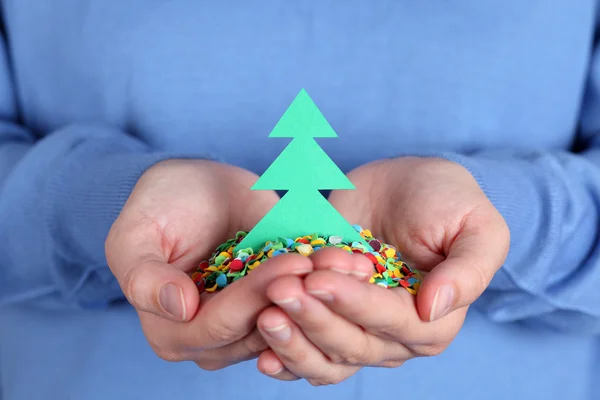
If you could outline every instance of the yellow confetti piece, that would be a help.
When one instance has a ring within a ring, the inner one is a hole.
[[[248,269],[251,270],[255,269],[257,267],[261,264],[260,261],[256,261],[252,263],[253,264],[248,265]]]
[[[208,292],[215,292],[218,287],[218,286],[215,282],[215,285],[210,288],[205,288],[205,291]]]
[[[386,257],[391,258],[395,257],[396,255],[396,251],[392,248],[386,249],[384,253]]]
[[[316,240],[312,240],[310,244],[313,246],[322,246],[326,245],[326,244],[325,240],[321,239],[314,239]]]
[[[400,256],[395,248],[372,237],[371,231],[355,226],[355,228],[372,248],[371,252],[361,244],[344,242],[342,237],[332,236],[307,235],[298,237],[293,245],[290,239],[280,238],[276,241],[269,241],[255,253],[252,248],[235,250],[235,244],[239,243],[247,233],[239,231],[235,239],[231,239],[225,244],[219,246],[211,258],[201,262],[196,272],[191,275],[200,291],[213,292],[221,290],[234,281],[249,273],[277,254],[294,252],[307,256],[315,252],[315,248],[336,247],[351,253],[356,252],[365,254],[373,264],[374,270],[369,282],[385,288],[404,287],[409,293],[416,294],[420,285],[421,274],[411,268],[400,260]]]

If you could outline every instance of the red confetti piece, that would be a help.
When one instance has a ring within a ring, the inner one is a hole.
[[[232,272],[236,272],[240,271],[244,268],[244,264],[241,260],[237,259],[234,259],[231,263],[229,267],[229,271]]]
[[[256,252],[252,249],[241,249],[234,255],[234,248],[245,236],[247,232],[238,232],[235,239],[231,239],[217,248],[210,259],[200,263],[196,273],[192,274],[192,278],[201,293],[205,291],[213,292],[222,289],[232,282],[246,275],[267,260],[280,254],[295,252],[308,256],[323,247],[337,247],[354,254],[363,254],[370,260],[374,267],[370,282],[387,288],[402,287],[412,294],[416,294],[420,286],[422,277],[419,271],[412,269],[402,261],[395,248],[374,238],[369,230],[363,230],[358,226],[353,226],[371,246],[371,250],[359,243],[344,243],[342,237],[320,237],[316,235],[305,236],[296,238],[280,238],[275,241],[266,242],[264,247]]]

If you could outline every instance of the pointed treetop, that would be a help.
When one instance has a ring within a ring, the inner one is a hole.
[[[306,91],[302,89],[276,125],[269,136],[272,138],[336,138],[337,135]]]

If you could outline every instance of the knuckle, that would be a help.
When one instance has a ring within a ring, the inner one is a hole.
[[[418,348],[414,349],[414,352],[417,356],[422,357],[433,357],[441,355],[445,350],[447,346],[436,344],[434,345],[429,345],[419,346]]]
[[[217,371],[225,368],[226,366],[219,362],[215,362],[214,360],[201,360],[203,359],[194,361],[197,366],[201,369],[205,371]]]
[[[409,326],[408,319],[399,317],[401,318],[395,318],[391,321],[390,321],[384,326],[379,329],[379,336],[383,336],[393,340],[397,340],[397,338],[402,336],[401,333],[406,332],[410,332],[411,327]]]
[[[181,349],[177,347],[172,345],[169,341],[156,335],[156,331],[152,331],[144,328],[144,334],[150,347],[159,358],[165,361],[172,362],[179,362],[187,360],[185,356]],[[145,324],[142,322],[142,326]]]
[[[308,380],[311,385],[316,387],[318,386],[322,386],[337,385],[345,380],[345,376],[339,371],[333,373],[326,377],[317,378],[313,378]]]
[[[403,365],[405,361],[395,360],[388,360],[378,364],[379,367],[386,368],[397,368]]]
[[[185,360],[185,358],[182,353],[170,349],[160,348],[153,348],[157,356],[161,359],[168,362],[181,362]]]
[[[477,295],[483,292],[493,277],[493,271],[488,271],[488,269],[483,266],[474,266],[473,270],[475,271],[474,281],[473,284],[477,291]]]
[[[246,346],[249,353],[252,354],[260,353],[268,348],[268,346],[266,342],[263,337],[259,334],[252,334],[246,341]]]
[[[141,271],[141,268],[137,267],[133,267],[126,272],[122,279],[121,286],[125,295],[132,304],[137,308],[139,304],[138,300],[140,296],[140,289],[138,284]]]
[[[239,334],[237,330],[220,320],[213,320],[215,321],[209,324],[206,329],[206,334],[209,340],[213,342],[212,344],[219,343],[230,343],[234,341],[239,338]]]
[[[301,322],[304,330],[312,335],[316,337],[321,337],[325,335],[329,334],[331,329],[325,321],[319,320],[314,320],[310,318],[304,318]]]
[[[360,365],[365,365],[369,364],[370,358],[368,353],[361,347],[356,349],[346,349],[346,351],[339,353],[328,355],[332,362],[336,364],[353,365],[351,366]]]
[[[278,356],[284,364],[294,364],[302,365],[306,364],[310,357],[303,351],[291,351],[290,352],[282,353],[278,354]]]

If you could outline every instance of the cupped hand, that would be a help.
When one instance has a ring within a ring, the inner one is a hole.
[[[201,259],[207,259],[217,246],[240,230],[251,228],[279,199],[275,192],[254,192],[249,197],[246,192],[258,178],[249,172],[235,167],[208,161],[192,160],[169,160],[157,164],[144,173],[136,185],[118,218],[113,225],[106,241],[106,257],[111,270],[119,282],[125,296],[138,312],[144,333],[153,349],[161,358],[171,361],[194,360],[202,369],[215,370],[255,357],[268,346],[255,328],[258,314],[272,303],[265,294],[268,284],[278,277],[286,275],[301,275],[311,271],[313,263],[301,256],[290,256],[269,260],[267,267],[258,269],[247,277],[234,283],[218,294],[200,296],[189,275]]]
[[[416,298],[402,288],[386,289],[364,282],[363,273],[373,268],[362,256],[350,255],[336,249],[318,251],[312,258],[315,270],[305,278],[286,276],[277,279],[268,286],[267,295],[277,305],[262,312],[258,320],[259,329],[270,348],[262,353],[258,361],[259,370],[280,380],[305,378],[315,385],[337,383],[349,377],[365,366],[395,367],[412,358],[440,354],[452,341],[463,325],[468,307],[480,296],[503,263],[508,251],[510,237],[507,225],[468,171],[458,164],[438,159],[404,158],[369,164],[352,172],[349,177],[357,187],[356,191],[332,193],[330,200],[348,220],[372,228],[373,233],[384,241],[395,245],[408,263],[427,274]]]

